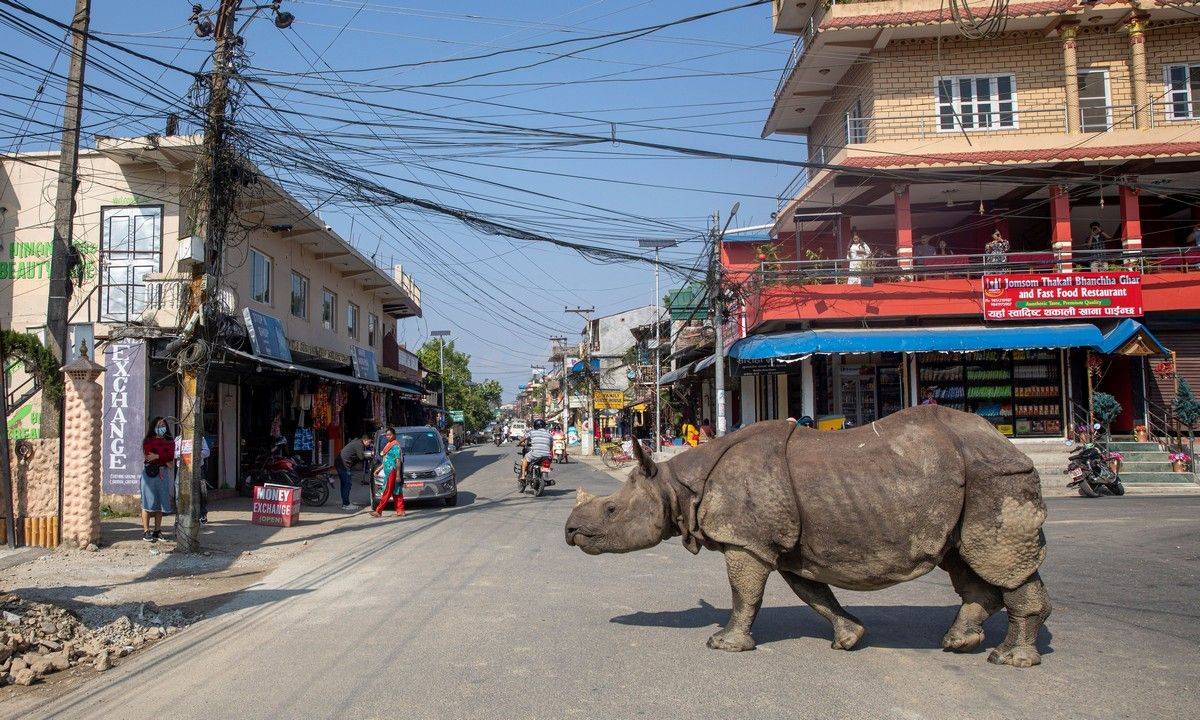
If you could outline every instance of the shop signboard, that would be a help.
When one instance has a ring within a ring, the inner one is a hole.
[[[300,493],[297,487],[267,483],[253,487],[252,524],[285,527],[289,527],[299,523],[300,505]]]
[[[448,410],[450,418],[453,423],[461,423],[465,422],[464,411],[460,410]]]
[[[587,399],[586,395],[571,395],[568,399],[568,407],[571,409],[583,409],[587,407]]]
[[[609,409],[618,410],[624,407],[626,403],[624,390],[600,390],[595,393],[594,398],[594,407],[598,410],[604,410]]]
[[[369,349],[364,348],[354,345],[352,359],[352,368],[354,376],[361,379],[378,382],[379,378],[378,368],[374,351]]]
[[[133,339],[123,339],[109,343],[104,352],[104,383],[102,440],[102,489],[105,494],[134,495],[140,493],[140,480],[143,467],[142,441],[146,426],[147,355],[145,341]]]
[[[1129,271],[1093,272],[987,275],[983,277],[983,312],[986,320],[1038,320],[1057,319],[1064,320],[1138,317],[1143,315],[1141,273]]]
[[[292,363],[292,357],[282,323],[276,317],[248,308],[244,308],[244,320],[254,354],[259,356]]]

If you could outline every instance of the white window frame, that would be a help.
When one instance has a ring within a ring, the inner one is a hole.
[[[933,97],[935,125],[938,133],[985,132],[1006,131],[1020,129],[1017,85],[1014,73],[996,73],[994,74],[941,76],[934,79]],[[965,80],[971,81],[972,91],[977,90],[979,80],[987,80],[989,84],[989,98],[984,102],[973,97],[968,101],[970,110],[964,110],[964,102],[961,96],[961,83]],[[952,120],[952,127],[947,128],[942,126],[942,105],[940,89],[943,82],[951,82],[951,105],[955,113]],[[999,98],[999,82],[1000,78],[1008,78],[1010,86],[1008,100]],[[1006,125],[1000,124],[1001,115],[1011,115],[1011,123]],[[975,124],[984,115],[988,121],[987,125]],[[963,121],[967,117],[971,118],[971,126],[966,126]],[[1003,102],[1012,106],[1007,109],[999,108]],[[986,109],[980,111],[979,106],[986,104]]]
[[[356,303],[348,302],[346,309],[346,322],[347,334],[349,337],[357,340],[359,336],[361,313],[361,308]]]
[[[1175,63],[1164,66],[1163,73],[1165,94],[1164,110],[1167,121],[1178,122],[1184,122],[1200,120],[1200,98],[1194,97],[1191,88],[1191,78],[1193,73],[1200,73],[1200,63]],[[1178,68],[1183,68],[1187,74],[1185,86],[1182,90],[1172,90],[1171,71]],[[1185,103],[1186,113],[1183,117],[1175,114],[1175,107],[1177,103]],[[1178,98],[1177,94],[1182,94]]]
[[[1103,99],[1106,111],[1105,114],[1105,128],[1102,130],[1084,130],[1083,105],[1084,96],[1080,95],[1080,110],[1079,125],[1082,132],[1102,132],[1111,130],[1113,127],[1113,114],[1111,89],[1109,72],[1107,68],[1079,68],[1077,72],[1076,82],[1078,87],[1079,76],[1092,73],[1098,73],[1102,74],[1104,82],[1104,95]]]
[[[337,293],[327,288],[322,287],[322,312],[321,319],[323,327],[333,333],[337,334],[337,314],[338,298]],[[326,300],[327,296],[329,300],[328,307],[328,312],[326,312],[327,307]]]
[[[855,144],[861,144],[867,142],[867,127],[866,118],[862,118],[862,100],[859,96],[854,102],[850,109],[845,112],[844,134],[846,145]]]
[[[306,320],[309,318],[308,308],[309,292],[311,285],[309,278],[304,275],[293,270],[291,274],[290,301],[290,311],[293,317]],[[303,294],[301,300],[301,314],[296,314],[296,299],[295,284],[297,279],[302,280]]]
[[[273,267],[273,259],[268,255],[254,248],[250,248],[249,266],[250,280],[250,296],[252,300],[267,305],[271,305],[273,285],[272,281]],[[265,280],[266,284],[265,291],[265,299],[258,296],[257,287],[257,279],[255,268],[255,256],[261,258],[265,263],[266,269]]]
[[[380,325],[378,316],[371,312],[368,312],[367,329],[367,343],[373,350],[377,344]]]

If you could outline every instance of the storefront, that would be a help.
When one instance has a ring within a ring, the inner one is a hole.
[[[919,353],[914,358],[917,377],[918,399],[931,397],[940,405],[974,413],[984,417],[1007,437],[1061,437],[1064,433],[1065,414],[1064,399],[1067,395],[1064,350],[992,350],[972,353]]]
[[[836,354],[813,357],[814,407],[817,416],[838,416],[855,425],[865,424],[895,412],[905,406],[904,362],[900,353],[871,353],[867,354]],[[795,408],[795,393],[802,385],[789,376],[789,415],[794,417],[809,414]]]

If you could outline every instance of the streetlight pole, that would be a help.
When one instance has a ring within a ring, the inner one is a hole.
[[[581,438],[581,455],[592,455],[594,447],[595,421],[594,397],[596,388],[591,380],[591,367],[590,362],[591,346],[593,342],[591,320],[591,314],[596,311],[594,307],[588,308],[576,307],[575,309],[564,308],[565,312],[579,315],[585,319],[586,326],[585,337],[585,345],[581,354],[584,374],[588,377],[587,388],[587,418],[585,422],[585,436]]]
[[[639,240],[639,246],[653,248],[654,252],[655,308],[654,320],[655,326],[655,361],[654,428],[653,438],[654,442],[654,452],[658,452],[661,447],[661,412],[660,408],[661,388],[661,357],[660,353],[661,339],[661,325],[662,321],[660,305],[661,301],[659,262],[659,256],[660,250],[678,245],[677,241],[667,240]]]
[[[430,336],[439,338],[439,346],[438,344],[439,356],[440,398],[440,405],[442,410],[447,410],[446,406],[445,393],[446,377],[444,371],[444,358],[445,338],[451,335],[451,332],[447,330],[435,330],[430,332]]]

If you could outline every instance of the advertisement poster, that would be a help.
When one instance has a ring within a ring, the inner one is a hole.
[[[1140,272],[1115,271],[1111,272],[1092,272],[998,275],[985,275],[983,279],[983,312],[986,320],[1018,320],[1123,318],[1143,316],[1142,279]]]
[[[104,377],[102,463],[102,492],[111,494],[136,495],[140,492],[140,479],[143,467],[142,440],[146,431],[147,356],[145,343],[141,340],[125,339],[110,343],[104,350]]]
[[[282,323],[276,318],[249,308],[244,308],[244,320],[254,354],[286,362],[292,362],[292,357]]]

